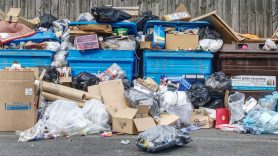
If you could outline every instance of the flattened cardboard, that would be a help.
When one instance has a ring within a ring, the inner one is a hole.
[[[114,80],[101,82],[99,84],[100,91],[103,99],[104,104],[110,107],[114,107],[121,108],[127,107],[127,102],[124,95],[124,87],[122,81],[123,80],[116,79],[118,80]]]
[[[179,34],[166,34],[166,44],[165,49],[172,50],[196,50],[198,46],[199,39],[199,35],[180,34]]]
[[[166,125],[170,126],[175,125],[180,118],[181,117],[175,116],[177,115],[167,114],[161,114],[160,117],[158,125]]]
[[[113,130],[118,132],[130,134],[137,134],[138,132],[135,126],[133,119],[135,116],[138,110],[137,109],[127,108],[120,108],[112,117],[112,126]]]
[[[190,20],[191,21],[200,21],[198,20],[206,21],[210,22],[213,25],[214,29],[220,33],[223,39],[223,42],[226,43],[239,42],[245,39],[241,37],[224,21],[223,21],[217,13],[218,12],[214,11],[209,13],[208,13],[198,17]]]
[[[278,28],[277,28],[272,37],[272,39],[277,40],[278,40]]]
[[[36,122],[36,112],[37,108],[35,106],[34,97],[34,80],[35,80],[33,71],[0,71],[0,85],[2,89],[0,91],[0,131],[12,131],[25,130],[29,128],[33,127]]]
[[[153,118],[151,117],[147,117],[143,118],[139,118],[133,119],[134,122],[138,132],[142,132],[148,130],[148,129],[156,127],[156,124]]]
[[[78,30],[85,31],[92,31],[99,34],[99,33],[102,34],[100,33],[108,34],[112,34],[112,26],[108,24],[90,24],[86,25],[80,25],[76,27],[80,29]]]
[[[194,109],[192,113],[191,121],[193,125],[201,128],[211,128],[212,125],[211,120],[213,119],[210,119],[209,115],[206,110]]]

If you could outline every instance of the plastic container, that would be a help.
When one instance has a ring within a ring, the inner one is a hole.
[[[276,76],[276,88],[269,89],[269,87],[265,87],[266,89],[256,87],[244,89],[251,92],[247,94],[262,94],[259,92],[264,92],[276,90],[278,86],[277,84],[278,70],[278,61],[277,63],[278,55],[278,50],[274,51],[266,51],[261,48],[265,45],[264,44],[254,43],[247,43],[249,44],[243,43],[245,44],[225,44],[219,53],[218,66],[219,64],[219,71],[223,71],[226,75],[233,76],[241,75],[264,76]],[[232,89],[238,90],[237,88],[233,87]],[[254,91],[258,91],[257,93]],[[243,49],[246,48],[248,49]]]
[[[55,52],[47,50],[0,50],[0,69],[7,67],[11,67],[14,61],[15,62],[16,61],[24,67],[30,67],[43,66],[47,66],[51,64]]]
[[[69,50],[69,54],[68,59],[69,65],[72,69],[72,75],[75,76],[80,73],[84,71],[91,72],[89,73],[97,74],[104,71],[114,63],[118,64],[126,73],[127,78],[132,81],[133,74],[134,76],[137,72],[137,68],[135,67],[136,63],[136,60],[134,55],[135,51],[123,50],[87,50],[83,51],[75,50]]]
[[[143,76],[145,77],[149,77],[153,79],[159,84],[161,75],[174,76],[180,76],[189,74],[190,75],[203,75],[207,78],[212,72],[212,64],[213,54],[209,52],[197,51],[194,52],[190,51],[173,51],[161,50],[157,51],[153,50],[145,50],[143,56]]]

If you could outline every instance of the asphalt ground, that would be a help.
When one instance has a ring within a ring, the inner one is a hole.
[[[122,135],[105,138],[100,137],[99,135],[83,136],[63,137],[49,140],[21,143],[17,142],[18,138],[14,133],[0,133],[0,155],[3,156],[73,156],[82,156],[80,155],[89,156],[95,155],[104,156],[108,155],[116,156],[145,155],[160,155],[183,156],[187,155],[200,156],[274,156],[278,155],[278,135],[262,135],[240,134],[232,132],[226,132],[214,129],[203,130],[199,130],[189,133],[194,141],[188,144],[186,147],[174,148],[154,154],[144,152],[138,149],[136,145],[136,135]],[[121,140],[129,140],[130,144],[127,145],[121,144]]]

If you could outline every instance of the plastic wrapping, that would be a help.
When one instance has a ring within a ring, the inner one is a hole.
[[[216,40],[212,39],[203,39],[199,41],[199,49],[206,51],[216,52],[220,50],[223,44],[223,40],[219,39]]]
[[[237,92],[233,94],[228,97],[228,104],[231,115],[230,116],[230,124],[234,124],[236,122],[240,122],[245,116],[244,112],[243,107],[245,100],[245,95],[243,93],[239,93]]]
[[[130,89],[132,86],[133,88],[133,83],[128,79],[126,77],[122,79],[122,80],[124,87],[125,92],[126,91]]]
[[[78,16],[77,21],[93,21],[94,19],[94,18],[91,14],[87,12],[88,13],[83,13]]]
[[[186,93],[181,91],[174,92],[168,91],[167,91],[160,96],[160,111],[161,113],[167,111],[165,112],[179,116],[181,119],[181,123],[187,126],[191,124],[191,121],[192,107],[191,103],[187,97]]]
[[[35,141],[50,138],[54,138],[62,136],[82,135],[98,133],[103,131],[107,131],[111,128],[108,123],[110,118],[109,114],[106,110],[105,106],[100,101],[96,100],[91,100],[86,102],[83,109],[79,108],[77,104],[70,101],[57,100],[51,104],[46,110],[44,114],[34,127],[22,132],[18,132],[19,138],[18,142]]]
[[[199,36],[200,40],[205,39],[215,39],[213,40],[221,39],[221,34],[218,32],[207,27],[199,29]]]
[[[225,89],[226,90],[231,88],[231,79],[227,76],[221,71],[222,72],[217,72],[212,74],[207,80],[206,78],[205,84],[208,89],[210,93],[213,97],[223,97],[225,93]]]
[[[258,101],[258,104],[263,108],[265,108],[272,111],[275,111],[276,109],[278,97],[278,92],[276,91],[275,91],[271,94],[273,95],[267,95],[262,98],[261,97]]]
[[[67,51],[59,51],[54,55],[54,59],[51,65],[58,68],[66,66],[68,63],[66,57],[67,53],[68,55]]]
[[[263,45],[263,49],[268,51],[272,50],[276,50],[277,48],[277,44],[276,46],[275,42],[270,39],[267,39],[264,46]]]
[[[246,129],[250,132],[254,134],[278,134],[278,113],[276,112],[265,109],[255,109],[251,111],[250,111],[243,121],[244,127]]]
[[[149,152],[157,152],[178,146],[184,146],[192,141],[191,137],[186,133],[180,131],[173,127],[169,126],[158,126],[141,133],[137,136],[136,145],[142,150]]]
[[[96,85],[99,84],[100,80],[99,79],[96,75],[91,74],[87,72],[82,72],[78,74],[74,79],[73,84],[74,88],[81,90],[87,90],[88,86]]]
[[[192,84],[191,89],[187,90],[186,93],[192,104],[195,108],[201,107],[208,103],[211,99],[211,97],[208,90],[205,86],[206,85],[204,85],[200,83],[194,83],[196,84]]]
[[[59,51],[61,46],[59,42],[45,42],[46,44],[46,50],[48,50],[55,51],[55,52]]]
[[[86,134],[93,134],[111,130],[111,128],[109,124],[110,116],[106,109],[105,105],[100,101],[93,99],[92,100],[86,101],[85,105],[82,109],[83,112],[86,119],[87,119],[90,121],[88,126],[86,130]]]
[[[102,47],[104,49],[122,50],[135,50],[136,48],[136,42],[134,37],[130,36],[126,37],[120,38],[113,38],[107,39],[103,42]]]
[[[91,12],[95,19],[98,23],[114,23],[119,22],[130,19],[132,16],[125,12],[121,10],[117,9],[115,9],[111,7],[99,6],[101,7],[95,7],[91,9]]]
[[[125,77],[126,76],[124,71],[122,70],[120,66],[119,66],[115,63],[113,64],[107,69],[98,76],[102,81],[105,81],[117,79],[121,79]]]
[[[164,27],[156,25],[155,24],[153,31],[153,38],[152,47],[155,48],[163,49],[165,46],[165,42],[166,38],[165,31]]]
[[[224,105],[223,99],[212,99],[210,102],[203,106],[203,107],[213,109],[222,108],[226,107]]]
[[[148,105],[150,106],[150,110],[149,112],[152,117],[158,117],[160,113],[159,108],[158,99],[155,95],[149,94],[144,93],[137,90],[133,88],[130,88],[129,90],[125,92],[125,96],[128,100],[129,104],[130,107],[135,108],[136,108],[137,105]]]
[[[63,34],[67,31],[68,31],[69,27],[69,23],[70,21],[66,19],[60,19],[62,20],[58,20],[53,22],[53,30],[57,37],[60,37],[58,38],[62,37]]]

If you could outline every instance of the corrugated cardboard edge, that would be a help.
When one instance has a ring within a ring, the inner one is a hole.
[[[190,20],[191,22],[196,21],[201,21],[199,20],[207,21],[211,23],[216,30],[217,28],[219,32],[221,32],[222,37],[224,41],[224,43],[232,43],[233,41],[235,42],[239,42],[245,39],[241,37],[225,22],[225,21],[221,19],[219,15],[218,16],[217,11],[213,11],[209,13],[208,13]],[[222,27],[222,29],[219,28]],[[226,35],[223,35],[224,34]]]
[[[278,26],[272,37],[272,39],[277,40],[278,40]]]

